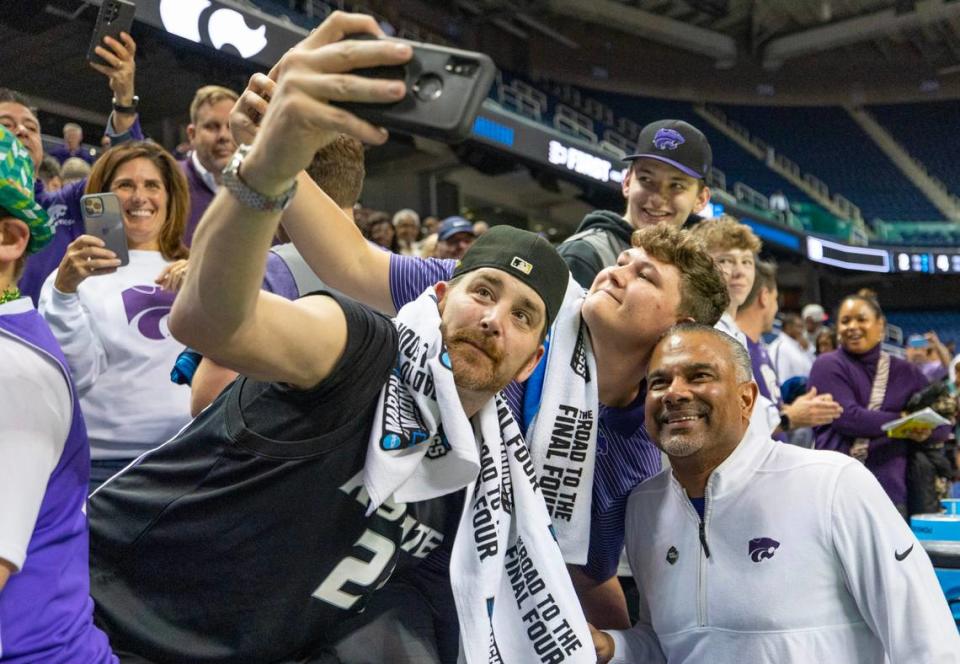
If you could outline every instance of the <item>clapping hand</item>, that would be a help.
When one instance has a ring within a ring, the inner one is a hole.
[[[797,428],[817,426],[831,423],[842,414],[844,408],[834,401],[831,394],[819,394],[814,386],[806,393],[798,397],[790,404],[784,407],[783,411],[788,415],[791,423],[791,428]]]
[[[156,284],[160,285],[162,289],[172,292],[177,293],[182,286],[187,273],[188,263],[188,259],[181,259],[168,264],[158,276],[155,280]]]

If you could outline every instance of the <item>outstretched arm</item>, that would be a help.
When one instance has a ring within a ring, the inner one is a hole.
[[[136,43],[128,33],[120,32],[120,41],[105,35],[103,45],[98,45],[94,51],[109,64],[105,65],[94,62],[89,63],[91,67],[108,77],[109,84],[116,105],[129,108],[134,106],[135,84],[135,63]],[[137,112],[120,112],[113,110],[108,120],[107,133],[120,138],[130,131],[138,117]]]
[[[293,302],[261,291],[266,255],[280,220],[280,213],[259,211],[243,206],[225,187],[209,206],[195,236],[190,270],[170,316],[170,329],[177,338],[222,365],[257,379],[285,382],[301,388],[313,387],[330,373],[346,345],[346,325],[343,312],[333,299],[313,296]],[[335,12],[303,41],[286,54],[275,69],[279,84],[239,175],[248,187],[265,196],[278,196],[289,189],[316,152],[342,132],[376,145],[385,141],[387,133],[332,105],[328,101],[392,102],[406,94],[402,83],[350,75],[351,69],[403,63],[412,56],[409,46],[383,41],[341,41],[346,35],[365,32],[379,36],[383,34],[372,17]]]
[[[340,208],[304,171],[298,175],[297,193],[292,203],[283,213],[282,225],[307,263],[324,283],[384,313],[391,315],[396,313],[391,297],[389,283],[390,254],[370,245],[355,224]],[[275,97],[277,83],[267,75],[255,74],[233,109],[231,116],[231,127],[238,144],[252,142],[257,132],[260,118],[265,117],[270,99]]]

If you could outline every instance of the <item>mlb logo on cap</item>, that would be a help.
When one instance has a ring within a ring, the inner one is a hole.
[[[510,262],[511,267],[525,274],[529,275],[533,269],[533,265],[525,260],[515,255]]]

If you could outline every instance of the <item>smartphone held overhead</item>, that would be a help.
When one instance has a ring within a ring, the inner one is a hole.
[[[464,140],[469,136],[475,117],[494,80],[496,70],[493,61],[485,54],[430,44],[390,39],[409,44],[413,50],[413,56],[406,65],[369,68],[353,70],[353,74],[372,78],[401,80],[406,84],[407,92],[403,99],[389,104],[341,102],[337,105],[372,123],[394,131],[422,136],[452,143]],[[351,35],[346,39],[376,39],[368,35]]]
[[[103,241],[106,248],[114,252],[121,262],[121,266],[129,264],[129,255],[126,234],[123,222],[123,215],[118,195],[111,193],[88,194],[81,198],[81,210],[84,222],[86,234],[99,238]]]
[[[104,37],[109,36],[120,42],[120,32],[130,33],[136,8],[134,3],[128,0],[104,0],[100,7],[95,26],[86,57],[87,61],[105,66],[109,64],[95,52],[96,46],[104,46]]]

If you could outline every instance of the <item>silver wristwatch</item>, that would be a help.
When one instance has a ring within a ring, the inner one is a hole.
[[[266,212],[278,212],[284,210],[290,203],[294,197],[297,187],[297,183],[295,179],[289,189],[278,196],[266,196],[249,187],[241,178],[239,172],[240,165],[251,149],[251,145],[241,144],[236,151],[227,165],[222,172],[222,184],[243,206],[253,209]]]

